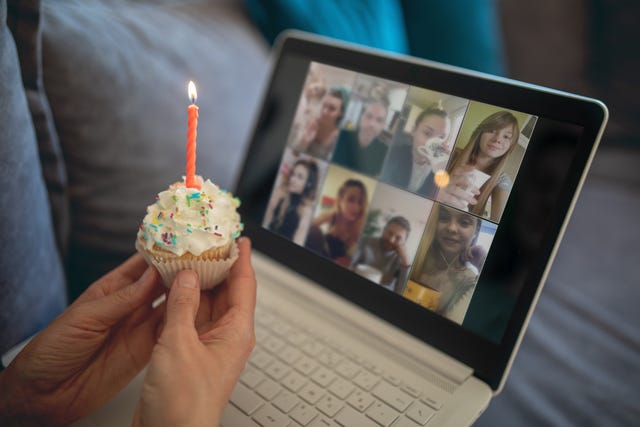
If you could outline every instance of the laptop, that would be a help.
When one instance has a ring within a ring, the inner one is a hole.
[[[253,260],[258,280],[256,346],[223,414],[222,426],[385,426],[398,427],[471,425],[503,386],[609,116],[605,106],[596,100],[406,56],[396,55],[292,31],[281,37],[274,52],[273,72],[236,187],[246,232],[254,244]],[[99,425],[108,425],[110,417],[133,414],[141,376],[128,389],[91,418]]]

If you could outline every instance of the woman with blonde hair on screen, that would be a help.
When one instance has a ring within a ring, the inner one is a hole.
[[[448,167],[449,177],[449,183],[438,192],[437,199],[451,206],[479,215],[486,217],[497,223],[501,216],[512,185],[512,180],[504,171],[509,158],[517,143],[520,132],[518,122],[515,116],[510,111],[499,111],[485,118],[474,130],[467,145],[462,149],[455,149]],[[473,177],[477,177],[481,180],[476,182]],[[486,206],[490,203],[490,209]]]
[[[362,181],[353,178],[345,181],[339,188],[334,208],[321,214],[312,221],[312,225],[305,246],[314,251],[333,260],[341,265],[348,266],[351,253],[359,239],[365,222],[368,203],[367,189]],[[327,228],[326,234],[320,230],[324,224]]]

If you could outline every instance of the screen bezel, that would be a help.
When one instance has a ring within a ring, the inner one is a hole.
[[[245,221],[245,234],[252,238],[254,247],[277,261],[315,281],[335,293],[357,304],[414,336],[472,367],[475,375],[496,391],[500,386],[534,305],[583,180],[600,138],[607,118],[607,108],[598,101],[428,61],[380,52],[295,32],[280,38],[274,57],[273,72],[235,192],[243,201],[240,211],[244,218],[248,217],[250,185],[243,177],[264,151],[258,136],[261,123],[268,119],[272,86],[283,58],[289,55],[303,55],[314,61],[430,89],[441,92],[581,126],[583,130],[555,211],[543,239],[539,255],[530,268],[501,342],[497,345],[454,323],[380,287],[371,286],[370,282],[346,270],[327,259],[322,258],[250,221]]]

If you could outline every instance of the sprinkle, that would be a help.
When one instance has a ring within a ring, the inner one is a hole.
[[[176,244],[176,236],[172,234],[171,239],[173,245],[175,246]]]
[[[213,209],[213,206],[210,202],[208,205],[210,209]]]
[[[157,217],[158,220],[163,219],[163,214],[164,213],[160,212]]]
[[[192,206],[190,204],[190,196],[186,196],[186,199],[188,207]]]
[[[214,235],[220,237],[222,237],[222,234],[218,232],[214,232]]]
[[[174,213],[171,213],[170,216],[170,218],[173,218],[174,217]]]
[[[149,224],[150,227],[154,229],[154,231],[158,231],[158,227],[157,226],[153,224]]]
[[[218,225],[215,225],[215,230],[219,229],[218,228]]]
[[[187,232],[190,233],[192,233],[192,230],[188,228],[187,227]]]
[[[178,200],[177,196],[173,195],[175,196],[172,196],[172,198],[174,201],[175,202],[179,201]]]

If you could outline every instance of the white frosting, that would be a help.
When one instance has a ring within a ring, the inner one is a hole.
[[[151,250],[154,245],[180,256],[187,252],[197,256],[208,249],[222,247],[239,236],[243,228],[237,209],[240,204],[239,199],[226,191],[221,189],[208,179],[202,185],[201,189],[186,188],[184,182],[178,182],[170,186],[168,190],[160,192],[155,203],[147,207],[147,213],[138,231],[138,238],[143,244],[147,250]]]

